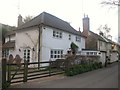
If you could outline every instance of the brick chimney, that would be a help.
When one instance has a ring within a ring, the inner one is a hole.
[[[89,24],[89,19],[88,15],[84,15],[83,22],[83,33],[87,38],[89,30],[90,29]]]
[[[23,19],[21,15],[19,15],[18,18],[18,27],[22,25],[24,22],[22,21]]]

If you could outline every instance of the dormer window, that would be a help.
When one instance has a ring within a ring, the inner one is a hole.
[[[62,32],[53,30],[53,37],[60,38],[62,38]]]

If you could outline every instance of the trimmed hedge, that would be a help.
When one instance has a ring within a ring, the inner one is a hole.
[[[96,62],[92,64],[88,64],[78,65],[73,65],[72,67],[65,70],[65,75],[69,76],[73,76],[79,74],[90,71],[100,68],[102,68],[102,64],[103,63],[99,62],[100,63]]]

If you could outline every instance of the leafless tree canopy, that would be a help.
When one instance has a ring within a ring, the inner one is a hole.
[[[28,17],[27,15],[24,19],[24,23],[25,23],[31,20],[32,18],[33,20],[33,16],[28,15]]]
[[[101,4],[106,5],[111,5],[114,6],[112,5],[116,6],[120,6],[120,0],[103,0],[105,1],[101,2]]]

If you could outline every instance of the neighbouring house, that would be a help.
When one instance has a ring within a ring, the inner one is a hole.
[[[9,31],[11,31],[17,27],[13,26],[7,25],[0,23],[0,35],[1,35],[0,39],[2,42],[3,45],[5,42],[5,34]]]
[[[11,52],[14,56],[15,54],[14,50],[15,52],[15,31],[9,31],[5,36],[5,44],[3,44],[3,49],[2,47],[3,52],[2,56],[3,55],[2,57],[7,57],[8,58]]]
[[[25,23],[24,24],[19,21],[19,25],[15,31],[11,32],[6,35],[6,42],[4,45],[5,54],[3,55],[6,57],[11,54],[15,57],[16,54],[19,54],[21,58],[29,61],[30,62],[44,61],[55,60],[59,58],[64,58],[63,54],[64,55],[68,53],[66,52],[69,50],[71,43],[73,43],[78,46],[78,51],[82,51],[82,49],[85,49],[85,38],[86,38],[80,31],[76,31],[69,23],[57,17],[45,12],[42,13],[31,20],[29,22]],[[21,16],[19,20],[23,20]],[[21,24],[23,25],[20,25]]]
[[[110,50],[111,56],[111,62],[113,62],[117,60],[119,60],[120,56],[120,45],[118,43],[111,41],[112,43],[112,47],[111,48],[113,49]]]
[[[90,30],[89,21],[89,17],[88,16],[84,16],[83,21],[83,33],[82,31],[83,35],[84,35],[88,38],[85,39],[85,48],[91,50],[91,51],[94,50],[99,51],[100,59],[100,61],[104,64],[105,64],[106,58],[106,57],[110,60],[112,61],[110,62],[118,60],[117,58],[117,54],[114,50],[114,54],[113,52],[112,45],[114,45],[112,40],[111,42],[111,40],[104,37],[102,32],[101,34],[100,32],[100,35],[97,34],[91,31]]]

